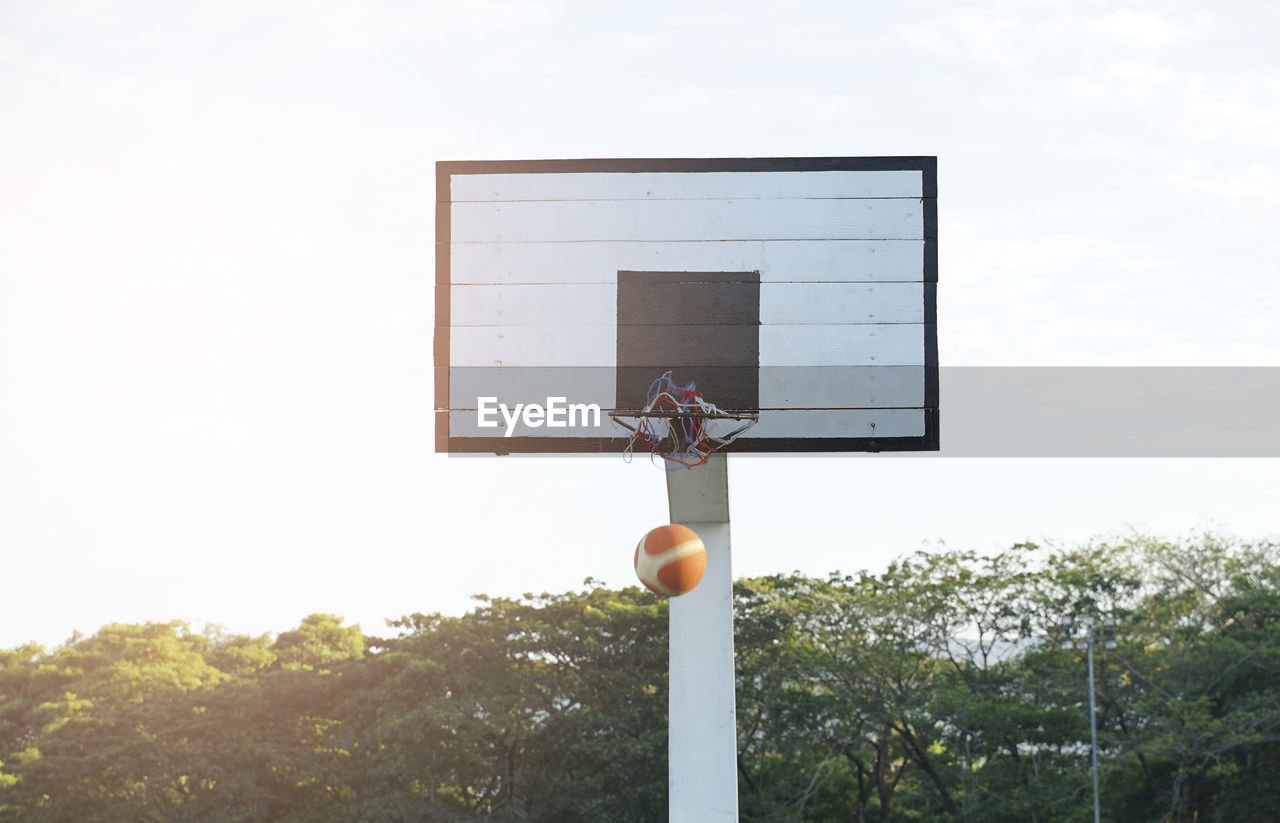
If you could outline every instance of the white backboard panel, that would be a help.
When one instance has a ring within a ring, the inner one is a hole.
[[[935,157],[443,162],[437,164],[436,408],[439,452],[617,452],[629,434],[607,412],[640,407],[647,384],[670,368],[679,383],[695,378],[708,400],[726,409],[758,411],[760,419],[730,450],[804,452],[938,449],[936,310],[936,166]],[[599,407],[599,418],[544,415],[555,404]],[[512,417],[510,411],[534,406],[538,413]]]

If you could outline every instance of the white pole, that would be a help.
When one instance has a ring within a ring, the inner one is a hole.
[[[1088,626],[1087,653],[1089,685],[1091,745],[1091,771],[1092,775],[1094,823],[1100,823],[1100,806],[1098,776],[1098,759],[1096,721],[1095,690],[1093,651],[1094,639],[1094,630],[1091,622]]]
[[[733,609],[726,455],[716,454],[704,466],[668,472],[667,481],[671,522],[686,525],[699,534],[707,549],[707,569],[701,582],[691,593],[670,600],[669,690],[669,820],[673,823],[708,823],[737,820],[737,755],[733,634]]]

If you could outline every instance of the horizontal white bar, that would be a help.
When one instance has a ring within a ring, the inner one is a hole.
[[[616,283],[617,271],[759,271],[763,282],[812,281],[866,282],[885,281],[923,281],[923,240],[805,240],[783,241],[539,243],[535,244],[456,244],[450,249],[450,278],[454,284],[521,283]]]
[[[788,438],[874,437],[878,438],[919,437],[925,435],[925,413],[918,409],[831,409],[809,410],[793,410],[763,411],[756,425],[743,434],[742,438]]]
[[[762,324],[850,324],[873,323],[924,323],[924,286],[919,283],[890,283],[868,284],[840,283],[766,283],[761,285],[760,300],[760,320]]]
[[[452,204],[450,238],[453,243],[518,243],[564,241],[647,241],[813,239],[923,239],[923,204],[918,198],[869,200],[696,200],[550,201]]]
[[[452,201],[608,200],[621,199],[882,198],[922,196],[922,173],[918,170],[868,171],[832,171],[798,172],[607,173],[463,174],[453,175],[450,181]]]
[[[616,404],[616,370],[613,366],[603,367],[569,367],[455,368],[450,370],[449,405],[451,410],[476,409],[480,397],[496,397],[509,404],[536,402],[543,402],[550,397],[565,397],[569,403],[595,403],[606,409],[613,409]]]
[[[612,284],[495,284],[491,285],[455,285],[451,290],[450,323],[455,326],[484,325],[504,325],[508,326],[560,324],[565,325],[596,325],[617,315],[617,286]]]
[[[919,409],[840,409],[806,410],[768,410],[761,412],[758,422],[742,434],[742,438],[754,438],[919,437],[925,433],[925,414]],[[508,439],[561,437],[584,438],[612,437],[625,438],[631,433],[602,412],[599,426],[549,427],[544,414],[531,417],[535,425],[526,424],[523,414],[509,424],[500,411],[486,414],[486,421],[496,425],[481,428],[477,411],[454,411],[449,414],[450,435],[454,437],[506,437],[506,431],[512,431]],[[709,423],[713,433],[725,433],[742,424],[734,421],[720,420]],[[558,422],[568,422],[566,414],[559,413]],[[508,407],[508,413],[515,413],[513,405]]]
[[[457,326],[478,325],[598,325],[604,318],[617,316],[617,286],[608,284],[496,284],[492,285],[459,285],[452,288],[450,323]],[[855,284],[847,283],[765,283],[760,286],[760,322],[764,324],[923,323],[923,285],[916,283]]]
[[[766,409],[809,408],[884,408],[923,407],[925,394],[925,366],[813,366],[787,367],[767,366],[759,369],[759,406]]]
[[[761,326],[759,342],[759,362],[761,366],[903,366],[924,365],[924,326],[920,324],[894,325],[813,325]]]
[[[924,326],[920,324],[890,325],[776,325],[759,327],[759,362],[761,366],[924,366]],[[616,360],[617,328],[615,322],[601,325],[555,326],[459,326],[450,328],[450,365],[454,367],[529,366],[613,366]]]
[[[449,354],[451,367],[533,367],[550,366],[567,367],[614,366],[616,362],[617,336],[614,323],[576,326],[456,326],[449,329],[450,339]]]
[[[759,407],[769,409],[806,408],[898,408],[923,406],[925,373],[924,366],[827,366],[823,367],[763,367],[758,370]],[[495,397],[506,403],[544,403],[548,397],[563,397],[573,403],[593,403],[610,410],[616,403],[616,368],[610,367],[569,367],[455,368],[450,371],[449,406],[452,410],[476,409],[481,397]],[[708,402],[717,403],[717,397],[707,396]]]

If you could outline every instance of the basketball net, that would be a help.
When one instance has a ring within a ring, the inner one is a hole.
[[[662,457],[668,471],[684,468],[692,468],[706,463],[711,455],[734,441],[757,422],[758,415],[725,412],[702,397],[694,382],[681,386],[674,383],[670,370],[651,383],[644,408],[636,413],[618,413],[610,416],[633,432],[623,453],[627,463],[640,448],[648,449],[651,458]],[[624,416],[635,417],[634,427],[619,419]]]

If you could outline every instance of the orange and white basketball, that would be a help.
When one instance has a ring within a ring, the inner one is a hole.
[[[647,533],[637,545],[634,562],[637,575],[646,588],[660,595],[671,597],[687,593],[697,586],[703,576],[706,566],[706,552],[702,539],[692,530],[677,523],[658,527]]]

